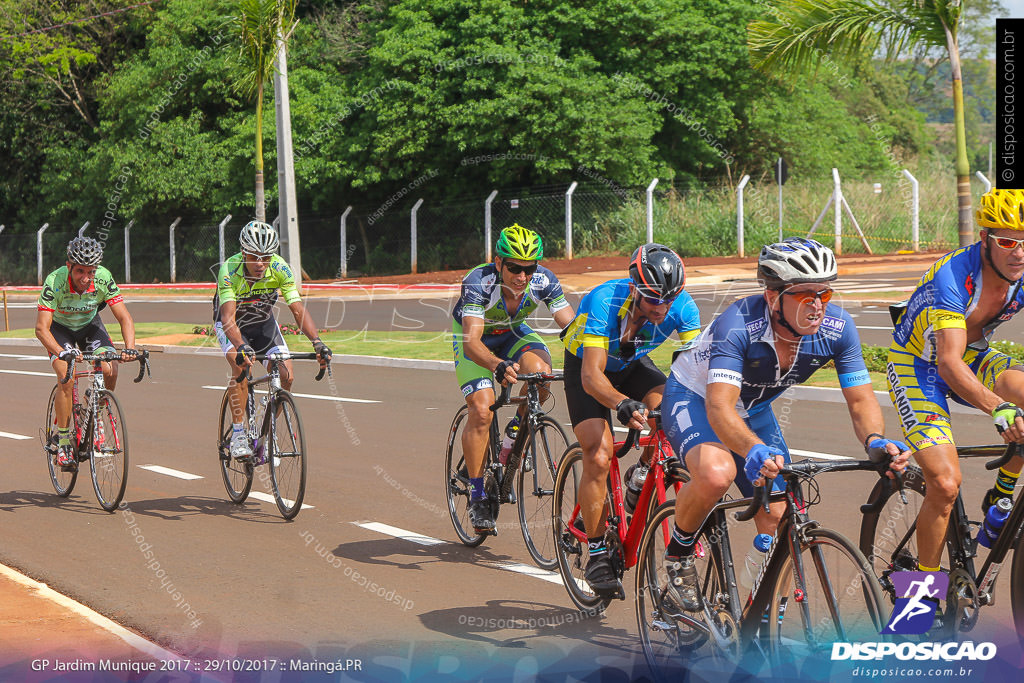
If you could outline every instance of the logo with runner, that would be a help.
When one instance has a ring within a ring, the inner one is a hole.
[[[932,627],[939,598],[944,598],[947,592],[949,579],[948,575],[941,572],[906,571],[894,573],[890,575],[897,597],[891,617],[881,634],[924,634]]]

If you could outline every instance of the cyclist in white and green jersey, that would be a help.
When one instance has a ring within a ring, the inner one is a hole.
[[[242,251],[230,257],[221,265],[217,278],[217,291],[214,298],[214,327],[219,344],[231,368],[230,388],[233,393],[231,403],[233,430],[230,452],[233,457],[244,458],[253,454],[243,430],[244,409],[247,393],[247,381],[234,382],[243,369],[252,365],[255,354],[287,353],[288,349],[274,314],[279,289],[304,335],[311,340],[321,366],[325,368],[333,352],[319,339],[316,327],[301,301],[291,268],[276,252],[279,246],[278,232],[266,222],[251,221],[242,228],[239,239]],[[292,363],[289,359],[279,366],[283,388],[290,390],[293,379]]]
[[[544,302],[559,328],[564,328],[572,321],[574,314],[554,273],[538,264],[543,255],[542,239],[535,232],[515,224],[502,230],[498,240],[494,262],[477,266],[463,278],[461,295],[453,310],[453,347],[456,375],[469,410],[467,424],[462,437],[463,451],[472,488],[469,511],[471,523],[476,530],[489,533],[496,527],[483,487],[484,457],[492,415],[489,407],[495,400],[493,378],[500,384],[515,383],[517,373],[550,372],[551,360],[546,344],[524,321]],[[506,434],[518,424],[518,415],[506,429]]]
[[[36,336],[50,355],[51,364],[58,378],[63,379],[67,371],[67,363],[73,358],[80,358],[82,350],[93,354],[114,350],[111,340],[97,313],[107,305],[120,326],[125,346],[120,359],[126,361],[136,359],[134,324],[111,273],[100,265],[103,249],[99,241],[86,237],[77,237],[68,244],[66,265],[48,274],[37,303]],[[74,461],[71,445],[70,422],[72,399],[72,383],[58,383],[58,393],[55,399],[59,444],[55,462],[62,467],[70,467]],[[103,362],[102,367],[107,389],[113,390],[116,384],[117,362]]]

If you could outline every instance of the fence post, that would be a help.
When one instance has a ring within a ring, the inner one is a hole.
[[[912,250],[915,252],[919,251],[919,184],[917,180],[908,170],[904,169],[902,174],[911,182],[912,194],[911,219],[911,226]]]
[[[492,203],[498,194],[498,190],[493,190],[485,201],[485,262],[492,262]]]
[[[646,190],[646,209],[647,231],[647,243],[653,242],[653,192],[659,181],[659,178],[654,178]]]
[[[125,274],[124,283],[131,283],[130,262],[130,230],[134,223],[134,219],[131,219],[124,229],[125,268]]]
[[[172,223],[169,228],[169,241],[170,249],[169,253],[170,261],[170,282],[172,283],[176,282],[176,262],[175,239],[175,229],[182,219],[181,217],[177,217]]]
[[[984,184],[985,188],[985,192],[990,191],[992,187],[992,183],[981,171],[977,171],[976,175],[979,179]]]
[[[411,212],[411,273],[418,273],[417,266],[417,213],[424,200],[421,198],[413,205]]]
[[[0,224],[0,233],[1,235],[4,229],[5,229],[5,225],[4,224]]]
[[[576,188],[578,183],[574,180],[567,190],[565,196],[565,229],[566,233],[565,242],[565,254],[567,260],[572,260],[573,256],[572,233],[572,195]]]
[[[745,238],[744,223],[744,212],[743,195],[744,189],[751,177],[745,174],[742,178],[736,190],[737,196],[737,239],[738,257],[744,258],[744,242]]]
[[[225,260],[225,252],[224,229],[227,224],[231,219],[233,215],[229,214],[219,223],[218,229],[219,251],[219,263],[223,263]]]
[[[347,249],[347,217],[353,208],[350,204],[343,213],[340,219],[340,254],[341,258],[340,273],[340,279],[345,279],[347,276],[347,262],[348,258]]]
[[[86,221],[81,227],[78,232],[78,237],[83,237],[85,231],[88,227],[90,225],[90,221]]]
[[[834,220],[834,231],[835,241],[834,252],[837,257],[842,254],[842,194],[840,177],[837,168],[832,169],[834,185],[834,207],[835,211]]]
[[[37,232],[37,285],[41,286],[43,283],[43,253],[42,236],[49,226],[49,223],[44,223],[42,227]]]

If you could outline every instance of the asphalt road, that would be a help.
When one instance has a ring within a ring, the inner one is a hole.
[[[331,661],[359,658],[363,669],[342,674],[357,680],[389,680],[430,677],[449,680],[563,678],[631,679],[645,674],[632,607],[632,574],[626,576],[627,601],[613,604],[602,618],[582,618],[556,580],[533,571],[510,505],[502,509],[500,535],[474,550],[457,543],[447,515],[442,483],[443,451],[451,418],[462,402],[453,376],[444,372],[358,366],[336,366],[334,385],[312,382],[313,365],[298,363],[296,392],[320,397],[298,399],[310,454],[306,508],[291,523],[281,519],[273,503],[251,499],[241,506],[226,501],[213,446],[221,391],[204,387],[225,385],[225,363],[218,357],[154,354],[153,379],[134,386],[124,374],[117,388],[130,438],[131,469],[124,509],[112,515],[99,509],[87,477],[81,477],[70,499],[58,499],[52,491],[37,436],[53,379],[38,347],[0,347],[0,380],[4,397],[0,420],[0,456],[4,464],[0,496],[1,560],[163,645],[194,659],[238,657]],[[786,432],[791,449],[860,456],[843,404],[782,398],[776,405],[792,417]],[[858,510],[873,482],[873,475],[845,474],[820,477],[821,503],[811,510],[816,518],[855,539],[858,535]],[[1005,638],[1012,629],[1005,575],[997,590],[998,605],[983,612],[974,640]],[[965,464],[964,491],[972,511],[993,477],[976,460]],[[958,416],[957,429],[964,442],[991,442],[994,436],[986,418]],[[733,542],[745,552],[748,530],[739,527]],[[564,401],[559,395],[554,414],[565,423]],[[895,431],[895,413],[885,407],[890,432]],[[142,468],[153,464],[176,471],[168,474]],[[826,663],[820,680],[835,680]]]

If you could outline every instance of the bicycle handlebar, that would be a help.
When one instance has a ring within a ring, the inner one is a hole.
[[[1024,456],[1024,444],[1012,443],[1007,445],[1004,453],[1000,457],[985,463],[985,469],[990,470],[999,469],[1005,465],[1016,455],[1020,455]]]
[[[84,362],[92,361],[107,362],[111,361],[132,362],[140,362],[140,367],[139,374],[133,381],[137,383],[141,382],[145,373],[151,374],[148,360],[149,354],[148,350],[136,351],[136,357],[131,359],[126,359],[122,358],[123,351],[118,351],[109,351],[98,354],[81,354],[81,360]],[[60,381],[61,384],[66,384],[70,380],[74,370],[74,365],[79,359],[74,357],[67,364],[67,368],[64,376]]]
[[[272,363],[280,363],[290,359],[307,360],[319,360],[319,355],[315,352],[306,352],[302,353],[287,353],[256,354],[252,357],[254,362],[263,361],[269,361]],[[330,360],[328,359],[327,364],[321,368],[319,372],[315,377],[315,381],[321,381],[325,373],[329,376],[333,377],[330,367]],[[247,381],[253,379],[248,366],[235,378],[235,382],[241,382],[243,379]]]
[[[549,373],[543,372],[517,374],[516,379],[530,384],[544,383],[552,381],[560,381],[564,380],[564,373],[560,370],[555,370]],[[510,402],[511,385],[502,384],[500,393],[494,404],[489,408],[493,413]]]
[[[628,451],[635,447],[640,435],[641,430],[631,428],[628,433],[626,440],[623,445],[614,454],[617,459],[621,459]],[[662,411],[658,410],[647,410],[647,419],[659,419]]]

